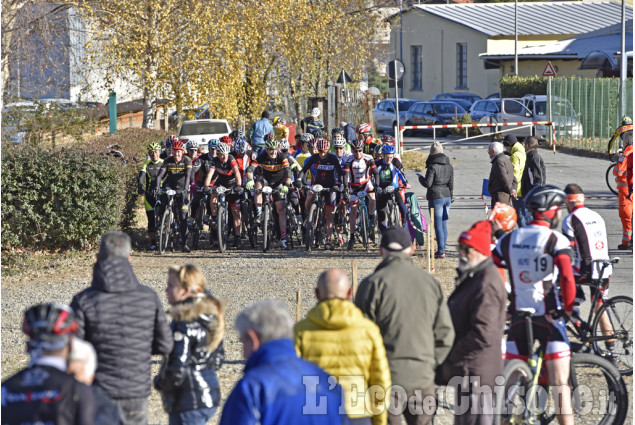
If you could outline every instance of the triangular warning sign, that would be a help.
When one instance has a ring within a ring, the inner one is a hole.
[[[556,73],[550,61],[547,61],[546,67],[545,68],[542,74],[543,77],[555,77],[556,75]]]

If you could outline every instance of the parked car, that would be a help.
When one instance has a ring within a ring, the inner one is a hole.
[[[428,125],[449,124],[454,119],[460,118],[466,111],[463,107],[456,103],[451,101],[427,101],[415,103],[407,112],[405,118],[405,125]],[[437,130],[436,133],[445,136],[449,135],[451,131],[448,129],[443,130]],[[413,130],[407,132],[412,135]],[[433,130],[425,130],[431,132]]]
[[[382,132],[387,130],[391,132],[397,124],[395,98],[390,98],[380,101],[374,110],[374,122],[376,130]],[[400,124],[405,122],[404,118],[406,113],[414,103],[419,101],[415,99],[401,98],[399,100],[399,118]]]
[[[501,97],[499,92],[495,92],[497,93],[493,93],[487,96],[485,99],[500,99]]]
[[[467,93],[441,93],[434,96],[433,100],[454,100],[458,99],[466,101],[472,104],[476,101],[482,99],[481,97],[475,94]],[[469,108],[464,108],[467,109]]]
[[[484,99],[486,100],[479,100],[474,103],[469,110],[470,116],[473,122],[477,122],[485,116],[495,116],[500,113],[501,107],[501,100],[499,99],[490,100]]]
[[[184,143],[191,140],[195,143],[201,144],[209,142],[209,140],[214,138],[218,139],[229,134],[232,130],[227,120],[221,119],[202,119],[200,120],[194,120],[184,121],[179,128],[177,135]]]
[[[532,112],[522,103],[521,99],[509,98],[500,99],[499,112],[495,114],[487,114],[482,116],[479,120],[480,123],[510,123],[534,121]],[[506,127],[500,126],[498,129],[502,135],[512,134],[521,139],[532,135],[533,131],[532,126],[512,126]],[[488,130],[488,128],[482,128],[481,133],[488,134],[495,129]]]
[[[568,99],[553,96],[551,101],[552,113],[552,118],[554,122],[556,131],[556,137],[563,137],[579,139],[583,137],[583,128],[578,115]],[[547,112],[548,108],[547,104],[548,100],[546,95],[530,95],[523,96],[522,101],[525,106],[532,112],[534,121],[544,121],[548,120],[548,116]],[[548,127],[544,125],[535,125],[535,136],[540,139],[547,140],[547,135]]]

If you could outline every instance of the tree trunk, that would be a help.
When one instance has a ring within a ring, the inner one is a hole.
[[[143,119],[142,128],[154,129],[154,125],[156,116],[156,107],[157,102],[156,95],[150,92],[149,88],[144,88],[143,109]]]

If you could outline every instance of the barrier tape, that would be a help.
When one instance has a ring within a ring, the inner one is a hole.
[[[617,195],[612,195],[608,196],[585,196],[586,201],[587,200],[608,200],[617,198]],[[482,200],[482,197],[478,196],[458,196],[453,198],[455,199],[453,200]],[[426,201],[425,197],[418,197],[419,202],[420,201]]]
[[[491,127],[519,126],[540,125],[552,125],[554,121],[533,121],[531,122],[514,122],[492,123],[486,123],[482,124],[478,123],[464,124],[440,124],[432,125],[410,126],[400,126],[398,130],[413,129],[425,129],[448,128],[458,128]]]

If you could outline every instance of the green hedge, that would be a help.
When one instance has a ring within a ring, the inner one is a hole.
[[[545,77],[534,76],[530,77],[524,77],[511,75],[509,76],[505,76],[500,79],[500,92],[502,98],[513,97],[519,98],[527,94],[542,95],[547,95],[547,78]]]
[[[1,241],[3,250],[18,248],[60,250],[76,248],[85,249],[95,244],[106,230],[118,227],[125,230],[133,225],[139,198],[136,192],[136,180],[141,161],[145,161],[145,149],[148,143],[164,139],[167,134],[161,131],[131,129],[122,131],[112,136],[99,136],[84,144],[68,146],[61,149],[46,149],[35,146],[4,145],[2,152],[2,236]],[[105,155],[109,145],[117,145],[116,149],[123,153],[128,162]]]

